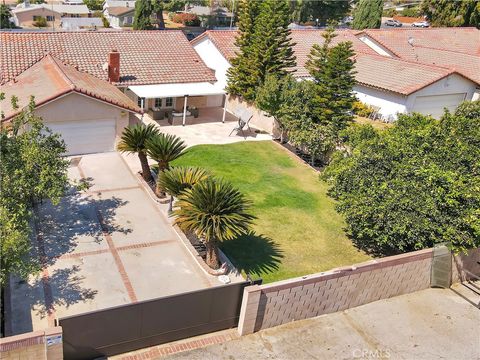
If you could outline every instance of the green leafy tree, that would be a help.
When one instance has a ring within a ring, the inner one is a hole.
[[[348,131],[361,133],[347,136],[348,152],[338,152],[323,175],[331,186],[330,193],[338,202],[338,210],[345,216],[349,233],[360,248],[379,254],[399,253],[431,247],[437,243],[447,242],[453,250],[460,251],[480,246],[480,118],[475,115],[480,107],[477,103],[474,112],[454,115],[447,112],[440,121],[418,114],[400,116],[395,126],[382,131],[361,128]]]
[[[381,20],[383,9],[383,0],[359,0],[358,4],[353,13],[354,18],[352,24],[352,28],[357,30],[370,29],[380,28],[381,24]]]
[[[137,153],[141,164],[143,179],[148,182],[153,182],[153,178],[148,164],[146,144],[147,140],[159,133],[158,128],[153,124],[144,125],[142,124],[137,124],[137,125],[126,127],[123,131],[120,142],[117,147],[120,152]]]
[[[260,2],[256,1],[243,0],[239,0],[238,8],[239,18],[237,23],[238,29],[238,33],[235,44],[238,49],[236,57],[231,60],[231,66],[227,72],[228,80],[227,89],[228,93],[240,96],[246,93],[249,89],[250,84],[255,83],[255,75],[252,54],[252,46],[255,20],[259,14]]]
[[[210,176],[210,173],[205,170],[201,168],[195,167],[174,167],[174,168],[167,170],[160,174],[159,182],[161,187],[171,196],[169,212],[173,211],[172,210],[173,197],[178,197],[181,193],[187,189],[192,187],[197,183],[204,180]]]
[[[191,188],[186,190],[180,195],[173,213],[176,218],[175,223],[185,230],[193,232],[201,239],[205,241],[207,252],[206,262],[211,268],[215,269],[219,268],[218,248],[218,243],[222,241],[232,239],[248,232],[255,217],[249,213],[251,202],[245,199],[242,193],[226,181],[211,178],[207,178],[206,180],[198,182]]]
[[[137,0],[135,3],[135,11],[133,27],[134,30],[149,30],[153,28],[151,22],[151,18],[153,10],[152,4],[151,0]]]
[[[318,18],[318,25],[325,25],[330,20],[340,20],[348,14],[350,10],[350,1],[341,1],[319,0],[294,0],[290,2],[291,15],[293,22],[303,22],[312,21],[317,22]]]
[[[4,29],[15,28],[15,27],[14,23],[10,21],[10,20],[12,16],[10,9],[7,5],[3,4],[0,4],[0,29]]]
[[[101,0],[83,0],[84,4],[87,6],[90,11],[98,11],[103,9],[103,1]]]
[[[146,146],[148,156],[149,156],[158,163],[158,173],[156,187],[156,194],[160,197],[165,197],[165,189],[163,189],[161,180],[163,172],[169,169],[169,164],[176,159],[185,154],[186,144],[178,137],[174,135],[161,133],[156,133],[148,139],[145,144]]]
[[[313,94],[310,106],[311,115],[313,122],[324,127],[328,127],[332,129],[333,134],[338,135],[338,132],[346,128],[353,118],[352,112],[354,103],[356,99],[352,89],[355,84],[354,58],[353,60],[354,52],[351,42],[341,42],[332,47],[332,41],[336,35],[332,23],[322,35],[324,37],[324,41],[322,45],[314,44],[313,46],[306,65],[314,81]]]
[[[157,21],[157,25],[158,29],[163,30],[165,29],[165,23],[163,15],[164,7],[164,0],[153,0],[152,2],[153,12],[155,15]]]
[[[30,256],[30,222],[33,208],[38,201],[49,200],[54,204],[58,204],[68,185],[67,169],[70,163],[61,156],[66,152],[65,144],[58,134],[54,134],[42,124],[41,118],[37,117],[34,113],[35,102],[32,98],[28,107],[12,120],[11,126],[2,126],[0,130],[0,249],[0,285],[2,289],[8,281],[9,274],[15,274],[25,278],[39,268],[39,264]],[[13,108],[17,108],[15,98],[12,102]]]
[[[474,26],[480,29],[480,2],[475,0],[463,0],[459,1],[441,0],[423,0],[421,4],[421,10],[427,17],[433,26],[445,26],[449,27],[464,26]]]

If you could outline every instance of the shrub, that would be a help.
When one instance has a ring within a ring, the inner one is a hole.
[[[178,13],[173,16],[172,21],[176,23],[180,23],[187,26],[199,26],[200,24],[200,20],[197,15],[193,14],[183,13]]]
[[[353,111],[356,115],[364,117],[368,117],[367,118],[372,114],[373,110],[370,106],[359,101],[356,101],[353,105]]]
[[[110,24],[106,17],[102,14],[101,19],[102,19],[103,27],[105,28],[109,28],[110,26]]]
[[[402,10],[401,15],[407,17],[418,17],[420,14],[419,8],[415,7],[411,8],[404,8],[406,9]]]
[[[41,28],[39,27],[47,27],[47,21],[45,17],[39,17],[33,24],[33,26]]]

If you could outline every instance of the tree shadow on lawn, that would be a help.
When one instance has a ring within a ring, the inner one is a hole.
[[[259,235],[253,232],[251,232],[234,239],[222,242],[221,247],[222,251],[224,251],[228,258],[232,261],[239,271],[243,271],[247,274],[261,277],[263,274],[272,272],[278,269],[284,255],[278,244],[271,239],[263,235]]]

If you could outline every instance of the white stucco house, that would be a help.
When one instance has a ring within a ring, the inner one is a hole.
[[[366,104],[376,107],[384,121],[394,121],[399,113],[417,112],[439,118],[445,108],[453,111],[461,101],[475,99],[480,92],[480,31],[473,28],[433,28],[431,29],[394,29],[359,31],[339,30],[334,42],[351,41],[356,53],[357,86],[353,89],[359,100]],[[235,43],[236,31],[219,31],[211,30],[192,40],[194,48],[206,64],[214,70],[219,83],[226,85],[226,73],[230,65],[229,61],[235,56]],[[309,80],[309,75],[304,66],[313,43],[322,44],[322,30],[307,29],[309,30],[292,30],[291,36],[294,43],[294,51],[297,62],[294,74],[298,79]]]

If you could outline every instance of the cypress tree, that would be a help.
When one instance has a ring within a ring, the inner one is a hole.
[[[133,27],[134,30],[148,30],[152,29],[151,19],[152,11],[153,11],[152,4],[150,0],[137,0],[135,4],[135,13]]]
[[[236,39],[235,44],[238,48],[237,56],[231,60],[231,66],[228,70],[227,74],[228,76],[227,91],[231,94],[242,96],[244,94],[252,82],[253,75],[253,67],[251,64],[251,47],[255,20],[258,15],[260,6],[260,2],[256,1],[240,0],[238,7],[239,19],[237,23],[239,33]]]
[[[383,0],[360,0],[353,14],[354,18],[352,24],[352,28],[359,30],[367,29],[380,28],[381,24],[381,20],[383,9]]]
[[[353,91],[353,87],[355,83],[354,59],[353,61],[354,52],[351,42],[341,42],[334,46],[331,46],[335,35],[333,26],[329,26],[322,36],[324,37],[324,42],[322,46],[315,44],[312,48],[307,65],[309,71],[314,80],[314,92],[310,107],[313,121],[318,124],[328,126],[337,136],[339,131],[345,128],[352,119],[351,111],[355,98]]]

